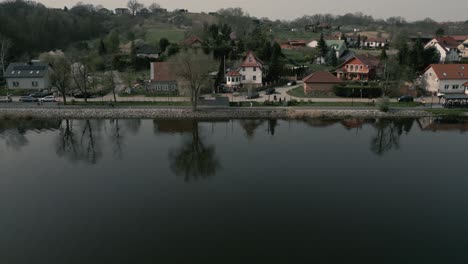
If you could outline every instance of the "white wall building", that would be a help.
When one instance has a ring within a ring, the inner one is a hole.
[[[433,39],[425,45],[425,49],[432,47],[436,48],[437,50],[440,55],[440,61],[441,63],[450,62],[456,62],[460,61],[460,56],[458,48],[459,44],[456,40],[450,37],[438,37]]]
[[[466,85],[468,82],[468,64],[432,64],[426,70],[422,77],[422,84],[426,90],[433,93],[442,94],[464,94],[466,91]]]
[[[4,74],[9,89],[41,90],[46,90],[51,88],[50,76],[51,67],[47,64],[35,61],[27,63],[11,63],[6,70]]]

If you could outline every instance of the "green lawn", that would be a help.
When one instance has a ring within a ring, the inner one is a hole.
[[[277,30],[272,33],[275,39],[286,40],[291,39],[295,39],[310,40],[317,39],[321,38],[319,33],[315,33],[303,30],[299,30],[294,32],[290,30]]]
[[[150,27],[147,29],[146,36],[146,41],[150,43],[157,43],[162,38],[166,38],[172,43],[179,43],[185,39],[185,30],[181,29],[171,26],[156,26],[154,27]]]
[[[311,93],[305,94],[304,92],[304,88],[302,85],[288,91],[287,94],[294,97],[303,98],[335,98],[337,97],[333,94],[325,93]]]

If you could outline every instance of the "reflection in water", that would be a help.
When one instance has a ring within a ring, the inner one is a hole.
[[[413,124],[414,119],[402,119],[394,120],[382,119],[378,119],[374,124],[376,131],[376,135],[372,138],[371,143],[371,151],[378,155],[382,155],[389,151],[393,149],[399,149],[400,145],[400,137],[404,132],[408,133],[411,131]]]
[[[66,120],[60,125],[59,134],[57,140],[56,153],[61,157],[63,157],[72,162],[81,161],[95,165],[102,156],[102,153],[100,141],[100,133],[104,121],[100,120],[96,120],[92,121],[88,120]]]
[[[261,126],[265,121],[266,120],[240,120],[239,123],[241,127],[245,130],[247,139],[251,140],[253,139],[255,134],[255,130]]]
[[[35,131],[54,130],[58,129],[60,125],[60,121],[52,120],[0,120],[0,139],[4,140],[7,147],[17,151],[21,150],[21,148],[27,145],[29,141],[26,136],[28,131]]]
[[[122,152],[123,146],[123,142],[124,138],[120,127],[120,120],[116,119],[114,120],[110,120],[111,129],[111,133],[110,137],[112,142],[114,158],[115,157],[119,159],[122,159],[123,155],[123,150]],[[138,127],[137,130],[138,132]]]
[[[202,178],[210,177],[215,175],[217,171],[221,166],[215,152],[215,147],[212,145],[206,145],[200,136],[198,121],[192,121],[192,137],[185,140],[180,148],[169,150],[169,159],[171,170],[178,176],[184,176],[186,182],[188,182]]]
[[[278,125],[278,120],[276,119],[271,119],[269,120],[268,121],[268,133],[273,136],[275,135],[276,128]]]

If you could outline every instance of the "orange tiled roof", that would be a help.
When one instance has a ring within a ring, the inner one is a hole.
[[[433,64],[428,67],[428,69],[432,68],[436,74],[438,78],[442,80],[451,79],[468,79],[468,64]]]

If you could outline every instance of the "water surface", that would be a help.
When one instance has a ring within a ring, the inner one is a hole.
[[[342,120],[283,121],[277,120],[232,120],[219,122],[128,120],[0,121],[0,263],[328,263],[468,263],[468,257],[468,134],[468,123],[434,119],[378,120]]]

